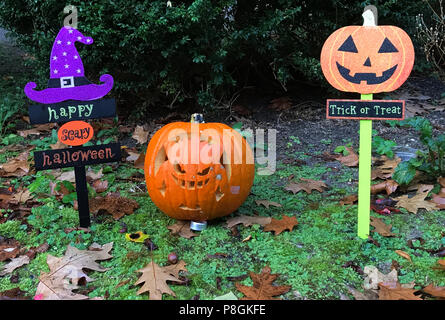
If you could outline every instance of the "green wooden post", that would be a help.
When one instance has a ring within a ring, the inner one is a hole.
[[[371,161],[372,139],[372,120],[360,120],[360,142],[359,165],[359,174],[358,197],[358,236],[363,239],[367,239],[369,235],[370,209],[370,202],[371,170]],[[361,94],[361,100],[373,100],[373,94]]]

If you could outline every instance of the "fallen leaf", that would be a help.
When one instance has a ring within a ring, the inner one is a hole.
[[[268,108],[278,111],[284,111],[289,109],[292,107],[292,103],[290,98],[288,97],[281,97],[279,98],[273,99],[269,105]]]
[[[30,135],[39,135],[42,133],[51,131],[56,125],[55,123],[48,123],[46,124],[40,124],[31,129],[18,131],[19,135],[25,138],[29,136]]]
[[[135,233],[127,233],[125,236],[126,240],[129,241],[133,242],[142,243],[147,239],[149,238],[149,236],[145,234],[141,231],[139,231]]]
[[[34,259],[37,253],[43,253],[47,251],[49,249],[49,245],[47,243],[43,243],[43,244],[37,247],[30,248],[25,254],[25,255],[29,257],[30,260]]]
[[[177,222],[176,223],[172,225],[167,227],[171,232],[171,234],[176,235],[178,235],[184,238],[189,239],[193,237],[198,236],[199,235],[190,230],[190,221],[181,220],[177,220]]]
[[[176,297],[175,293],[169,287],[166,282],[171,281],[181,283],[182,281],[172,274],[172,272],[166,267],[161,267],[153,261],[143,268],[136,271],[143,273],[134,285],[143,284],[137,293],[139,295],[145,292],[149,292],[149,300],[162,300],[162,296],[164,293]]]
[[[33,199],[32,198],[31,194],[29,190],[22,190],[17,193],[13,195],[12,200],[14,200],[20,203],[24,203],[31,199]]]
[[[69,146],[63,143],[59,140],[54,144],[50,144],[51,149],[62,149],[69,148]]]
[[[434,269],[441,270],[445,271],[445,259],[440,259],[438,262],[439,266],[437,267],[433,267]]]
[[[39,278],[40,281],[37,287],[36,296],[38,296],[43,300],[83,300],[89,297],[72,291],[79,288],[79,282],[82,278],[87,282],[95,281],[83,272],[83,268],[103,272],[109,269],[103,267],[96,262],[113,258],[108,252],[112,249],[113,241],[102,246],[95,243],[90,246],[89,250],[80,250],[72,246],[68,245],[67,249],[63,257],[58,258],[48,254],[46,259],[50,270],[48,273],[42,272]]]
[[[409,254],[401,250],[395,250],[395,254],[396,253],[400,256],[411,262],[412,262],[412,260]]]
[[[135,168],[142,169],[144,169],[145,159],[145,153],[141,153],[137,159],[135,160],[134,164]]]
[[[141,126],[137,126],[132,136],[132,138],[136,140],[139,144],[145,144],[148,140],[148,138],[149,132],[144,130],[145,129]]]
[[[378,300],[378,293],[375,291],[377,290],[364,290],[364,292],[363,293],[359,291],[354,288],[348,286],[348,291],[352,294],[356,301],[357,300]]]
[[[385,237],[390,237],[395,236],[395,234],[391,232],[392,225],[386,225],[381,219],[374,217],[371,216],[370,218],[371,220],[370,225],[374,226],[375,228],[375,230],[374,231]]]
[[[413,294],[419,290],[412,289],[402,288],[398,282],[395,287],[393,284],[387,284],[383,282],[378,284],[379,288],[380,288],[379,293],[379,300],[423,300],[418,296],[416,296]]]
[[[253,216],[241,215],[243,216],[239,216],[231,218],[227,220],[227,228],[231,228],[236,225],[241,224],[242,224],[246,227],[250,226],[254,224],[258,224],[263,226],[268,224],[272,221],[272,217],[257,216]]]
[[[30,169],[30,166],[28,161],[29,151],[25,151],[16,157],[1,165],[0,166],[0,176],[7,177],[20,177],[24,176],[28,174]]]
[[[266,208],[269,209],[270,206],[281,207],[282,207],[282,205],[276,202],[271,201],[267,200],[255,200],[256,204],[258,205],[262,205]]]
[[[20,244],[15,240],[9,240],[11,241],[1,242],[0,245],[0,262],[2,262],[6,260],[15,258],[20,252]]]
[[[311,194],[312,190],[316,190],[320,192],[324,192],[323,188],[327,188],[327,185],[322,181],[317,181],[309,179],[301,178],[300,179],[301,182],[297,183],[292,182],[285,187],[285,190],[291,191],[294,194],[298,193],[299,191],[304,190],[306,193]]]
[[[0,271],[0,276],[3,276],[12,272],[16,269],[24,265],[29,263],[30,261],[29,257],[26,255],[22,255],[18,257],[11,259],[11,261],[5,265],[3,266],[3,270]]]
[[[181,260],[175,264],[165,266],[163,269],[170,274],[178,278],[179,276],[179,272],[182,271],[187,271],[186,267],[185,269],[186,264],[185,261]]]
[[[381,273],[376,267],[371,265],[372,266],[365,266],[364,269],[365,277],[364,281],[363,286],[365,290],[375,289],[375,290],[379,288],[379,283],[383,282],[386,283],[392,283],[396,284],[398,281],[398,277],[397,270],[393,269],[390,273],[386,274]]]
[[[108,187],[108,180],[97,180],[93,182],[91,186],[96,192],[97,193],[101,193],[106,191]]]
[[[61,173],[56,179],[58,181],[67,181],[73,183],[75,183],[75,174],[74,170],[69,170],[71,171],[66,171]]]
[[[410,198],[409,198],[407,194],[396,198],[394,199],[398,201],[395,206],[404,208],[410,212],[416,214],[420,208],[426,209],[427,211],[431,211],[436,209],[436,204],[431,201],[425,201],[426,196],[427,198],[428,192],[421,192]]]
[[[284,215],[282,219],[280,220],[279,220],[272,218],[272,221],[268,224],[264,226],[264,231],[273,231],[276,236],[286,230],[290,231],[294,230],[293,229],[298,223],[297,219],[295,217],[291,217]]]
[[[423,289],[424,292],[431,295],[435,297],[444,298],[445,298],[445,287],[437,287],[431,284],[429,285]]]
[[[32,298],[26,296],[26,292],[17,287],[12,289],[1,292],[0,293],[0,300],[28,300]]]
[[[386,194],[389,195],[396,191],[399,185],[396,181],[392,180],[387,180],[380,183],[371,185],[371,194],[377,194],[383,191],[386,191]]]
[[[130,282],[130,279],[129,279],[122,281],[115,286],[115,289],[117,289],[122,286]]]
[[[108,195],[104,197],[99,197],[93,198],[89,200],[90,212],[97,212],[102,211],[112,215],[115,220],[122,218],[123,216],[133,214],[135,210],[139,207],[138,203],[134,200],[128,198],[117,196],[112,195]]]
[[[101,171],[103,170],[102,168],[96,173],[90,168],[89,168],[86,173],[87,178],[89,178],[93,181],[100,179],[104,176],[103,172]]]
[[[340,161],[343,164],[349,167],[355,167],[358,165],[359,161],[359,156],[355,153],[353,149],[349,147],[345,147],[345,149],[350,153],[346,156],[341,155],[336,157],[336,160]]]
[[[390,159],[385,156],[382,156],[382,157],[376,160],[376,162],[382,162],[382,164],[378,166],[374,169],[371,172],[371,180],[374,180],[378,178],[384,180],[391,178],[395,170],[395,169],[401,161],[401,159],[397,157],[394,157],[394,159]]]
[[[248,235],[247,237],[242,240],[242,242],[246,242],[252,239],[252,235]]]
[[[445,188],[441,188],[440,192],[437,194],[433,194],[432,197],[432,202],[435,203],[437,208],[440,209],[445,209]]]
[[[345,197],[339,201],[340,206],[341,205],[345,205],[347,204],[351,205],[358,201],[358,195],[354,194],[356,195],[350,195]]]
[[[274,297],[286,293],[290,290],[291,286],[286,285],[284,286],[276,286],[272,284],[279,275],[280,274],[271,274],[271,269],[267,266],[262,269],[261,274],[256,274],[252,272],[249,272],[251,278],[253,282],[253,286],[251,287],[243,285],[239,283],[235,283],[235,288],[246,296],[240,299],[242,300],[282,300]]]

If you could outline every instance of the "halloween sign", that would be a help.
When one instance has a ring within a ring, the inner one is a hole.
[[[146,154],[144,169],[147,188],[152,201],[157,205],[160,210],[172,218],[180,220],[191,220],[195,222],[201,222],[228,215],[237,209],[245,200],[249,194],[253,183],[254,175],[254,168],[253,153],[246,141],[238,132],[226,125],[221,123],[175,122],[165,126],[155,133],[149,143]]]
[[[373,100],[373,94],[393,91],[400,87],[408,78],[414,64],[414,49],[411,39],[404,30],[394,26],[377,26],[377,8],[373,6],[366,6],[363,15],[364,21],[363,26],[348,26],[338,29],[329,36],[323,46],[320,61],[322,70],[326,79],[332,86],[341,91],[361,93],[361,100],[327,100],[326,109],[326,115],[328,119],[345,119],[360,120],[360,139],[358,201],[358,236],[366,240],[369,235],[370,202],[371,161],[372,139],[372,120],[403,120],[405,116],[405,102],[400,100]]]
[[[112,90],[113,82],[113,77],[107,74],[101,75],[100,80],[104,84],[93,84],[85,77],[83,63],[75,45],[78,42],[88,45],[93,43],[93,38],[85,36],[79,31],[71,26],[64,26],[60,30],[54,42],[50,57],[50,78],[46,89],[36,90],[36,84],[32,82],[27,83],[24,89],[26,96],[39,104],[29,106],[30,123],[34,124],[51,123],[64,123],[58,131],[58,140],[64,144],[73,147],[64,149],[38,151],[34,152],[34,157],[36,170],[45,170],[59,168],[74,167],[80,227],[90,227],[90,218],[85,168],[86,165],[90,165],[121,161],[121,149],[119,143],[89,146],[81,146],[93,138],[94,132],[93,127],[83,120],[111,117],[116,116],[116,105],[114,99],[101,99]]]

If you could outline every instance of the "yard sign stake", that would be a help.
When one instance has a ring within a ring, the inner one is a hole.
[[[339,100],[327,99],[326,113],[327,119],[345,119],[360,120],[360,142],[358,196],[358,212],[357,233],[360,238],[367,239],[369,235],[370,203],[372,132],[372,120],[403,120],[405,116],[405,101],[397,100],[373,100],[373,94],[393,91],[400,87],[408,78],[414,63],[414,48],[410,37],[400,28],[393,26],[377,26],[377,8],[373,6],[366,6],[363,14],[364,22],[363,26],[347,26],[335,31],[326,41],[321,52],[321,65],[324,76],[331,85],[340,91],[361,93],[361,100]]]
[[[40,104],[29,106],[30,124],[67,122],[59,129],[58,136],[59,141],[73,147],[64,149],[35,151],[34,156],[36,170],[44,170],[69,167],[74,167],[80,226],[86,228],[90,226],[90,217],[85,166],[96,164],[120,161],[121,157],[120,143],[115,143],[103,145],[81,146],[90,140],[94,136],[92,125],[80,120],[96,119],[116,116],[116,105],[114,99],[100,99],[111,91],[113,84],[113,77],[107,74],[101,75],[100,80],[105,83],[97,85],[92,83],[85,77],[83,64],[74,42],[80,42],[87,45],[93,43],[93,39],[85,36],[75,28],[68,26],[63,26],[60,30],[53,44],[50,59],[50,79],[48,83],[48,88],[40,91],[35,90],[37,84],[33,82],[27,83],[24,90],[28,98]]]

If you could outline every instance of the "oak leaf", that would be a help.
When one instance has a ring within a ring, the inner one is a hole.
[[[358,195],[354,194],[356,195],[350,195],[345,197],[339,201],[339,204],[342,205],[349,204],[351,205],[358,201]]]
[[[370,218],[371,220],[370,224],[375,227],[375,230],[374,231],[385,237],[390,237],[395,236],[395,234],[391,232],[392,225],[386,225],[381,219],[374,217],[371,216]]]
[[[143,268],[136,271],[143,273],[134,285],[143,284],[137,293],[139,295],[145,292],[149,292],[149,300],[162,300],[162,295],[165,293],[171,295],[175,297],[175,294],[166,283],[167,281],[171,281],[180,283],[184,282],[178,279],[178,274],[180,270],[187,271],[185,268],[185,264],[183,260],[179,267],[173,268],[170,266],[165,267],[161,267],[153,261]]]
[[[371,180],[374,180],[378,178],[384,180],[388,179],[388,178],[392,177],[393,173],[394,173],[395,169],[401,161],[401,159],[397,157],[394,157],[394,159],[390,159],[385,156],[380,157],[382,158],[377,159],[377,162],[384,162],[371,171]]]
[[[276,286],[272,284],[279,275],[280,274],[271,274],[271,269],[267,266],[262,269],[261,274],[256,274],[252,272],[249,272],[251,278],[253,282],[253,286],[251,287],[243,285],[236,283],[235,285],[238,290],[246,296],[240,299],[242,300],[282,300],[278,298],[273,298],[276,296],[281,295],[289,291],[291,287],[287,285],[283,286]]]
[[[24,203],[32,198],[31,194],[29,190],[22,190],[17,193],[13,195],[12,200],[14,200],[20,203]]]
[[[63,257],[58,258],[48,254],[46,259],[50,270],[48,273],[42,272],[39,278],[40,281],[37,288],[36,296],[40,296],[42,300],[82,300],[89,298],[86,296],[72,291],[79,288],[79,281],[83,278],[87,282],[95,281],[83,272],[83,268],[102,272],[108,270],[100,265],[96,262],[113,258],[108,252],[112,249],[113,241],[102,246],[95,243],[92,244],[88,250],[80,250],[69,245]]]
[[[171,234],[176,235],[178,235],[184,238],[189,239],[193,237],[198,236],[199,235],[190,230],[190,221],[181,220],[177,220],[177,222],[176,223],[172,225],[167,227],[171,232]]]
[[[263,226],[268,224],[271,223],[272,219],[271,217],[257,216],[253,216],[241,215],[243,216],[239,216],[231,218],[227,220],[227,227],[230,228],[241,223],[246,227],[250,226],[254,224],[259,224]]]
[[[115,220],[122,218],[123,216],[133,214],[136,209],[139,208],[139,204],[135,200],[123,197],[112,195],[108,195],[105,197],[99,197],[93,198],[89,200],[90,211],[93,212],[104,211],[107,213],[112,215]]]
[[[28,161],[29,151],[25,151],[16,157],[1,165],[0,166],[0,176],[9,177],[20,177],[24,176],[28,174],[30,169],[30,165]]]
[[[267,200],[255,200],[256,204],[258,205],[262,205],[266,208],[269,209],[270,206],[281,207],[282,207],[282,205],[276,202],[271,201]]]
[[[398,280],[398,274],[396,269],[391,270],[391,272],[387,274],[384,274],[377,269],[377,267],[371,265],[369,266],[365,266],[363,271],[366,276],[365,277],[364,281],[363,286],[365,290],[376,289],[378,289],[378,284],[382,282],[396,284]]]
[[[431,295],[435,297],[444,298],[445,298],[445,287],[437,287],[431,284],[429,285],[423,289],[424,292]]]
[[[24,265],[29,263],[30,261],[29,257],[26,255],[22,255],[18,257],[11,259],[11,261],[5,265],[3,266],[3,270],[0,271],[0,276],[3,276],[12,272],[16,269]]]
[[[299,191],[304,190],[306,193],[311,194],[312,190],[316,190],[320,192],[324,192],[323,188],[327,188],[327,185],[322,181],[317,181],[309,179],[301,178],[299,183],[292,182],[285,187],[285,190],[291,191],[294,194],[298,193]]]
[[[148,140],[148,138],[149,132],[144,130],[145,129],[141,126],[137,126],[132,136],[132,138],[136,140],[139,144],[145,144]]]
[[[349,147],[345,147],[345,149],[350,153],[346,156],[341,155],[336,157],[336,160],[340,161],[343,164],[349,167],[355,167],[358,165],[359,161],[359,156],[355,153],[353,149]]]
[[[264,227],[264,231],[274,231],[274,234],[277,235],[281,233],[286,230],[290,231],[294,230],[293,229],[298,223],[297,219],[294,217],[288,217],[285,214],[281,220],[279,220],[272,218],[272,221]]]
[[[436,204],[430,201],[425,201],[426,196],[427,198],[428,192],[419,192],[421,193],[417,193],[414,197],[408,198],[408,195],[404,195],[396,198],[394,199],[398,201],[395,207],[400,207],[404,208],[410,212],[416,214],[420,208],[426,209],[427,211],[431,211],[436,209]]]
[[[419,290],[414,289],[404,288],[397,282],[395,286],[393,283],[379,283],[378,285],[380,289],[379,292],[379,300],[423,300],[418,296],[416,296],[413,294]]]
[[[386,191],[386,194],[389,195],[396,191],[399,185],[396,181],[392,180],[387,180],[377,184],[371,185],[371,194],[377,194],[383,191]]]

